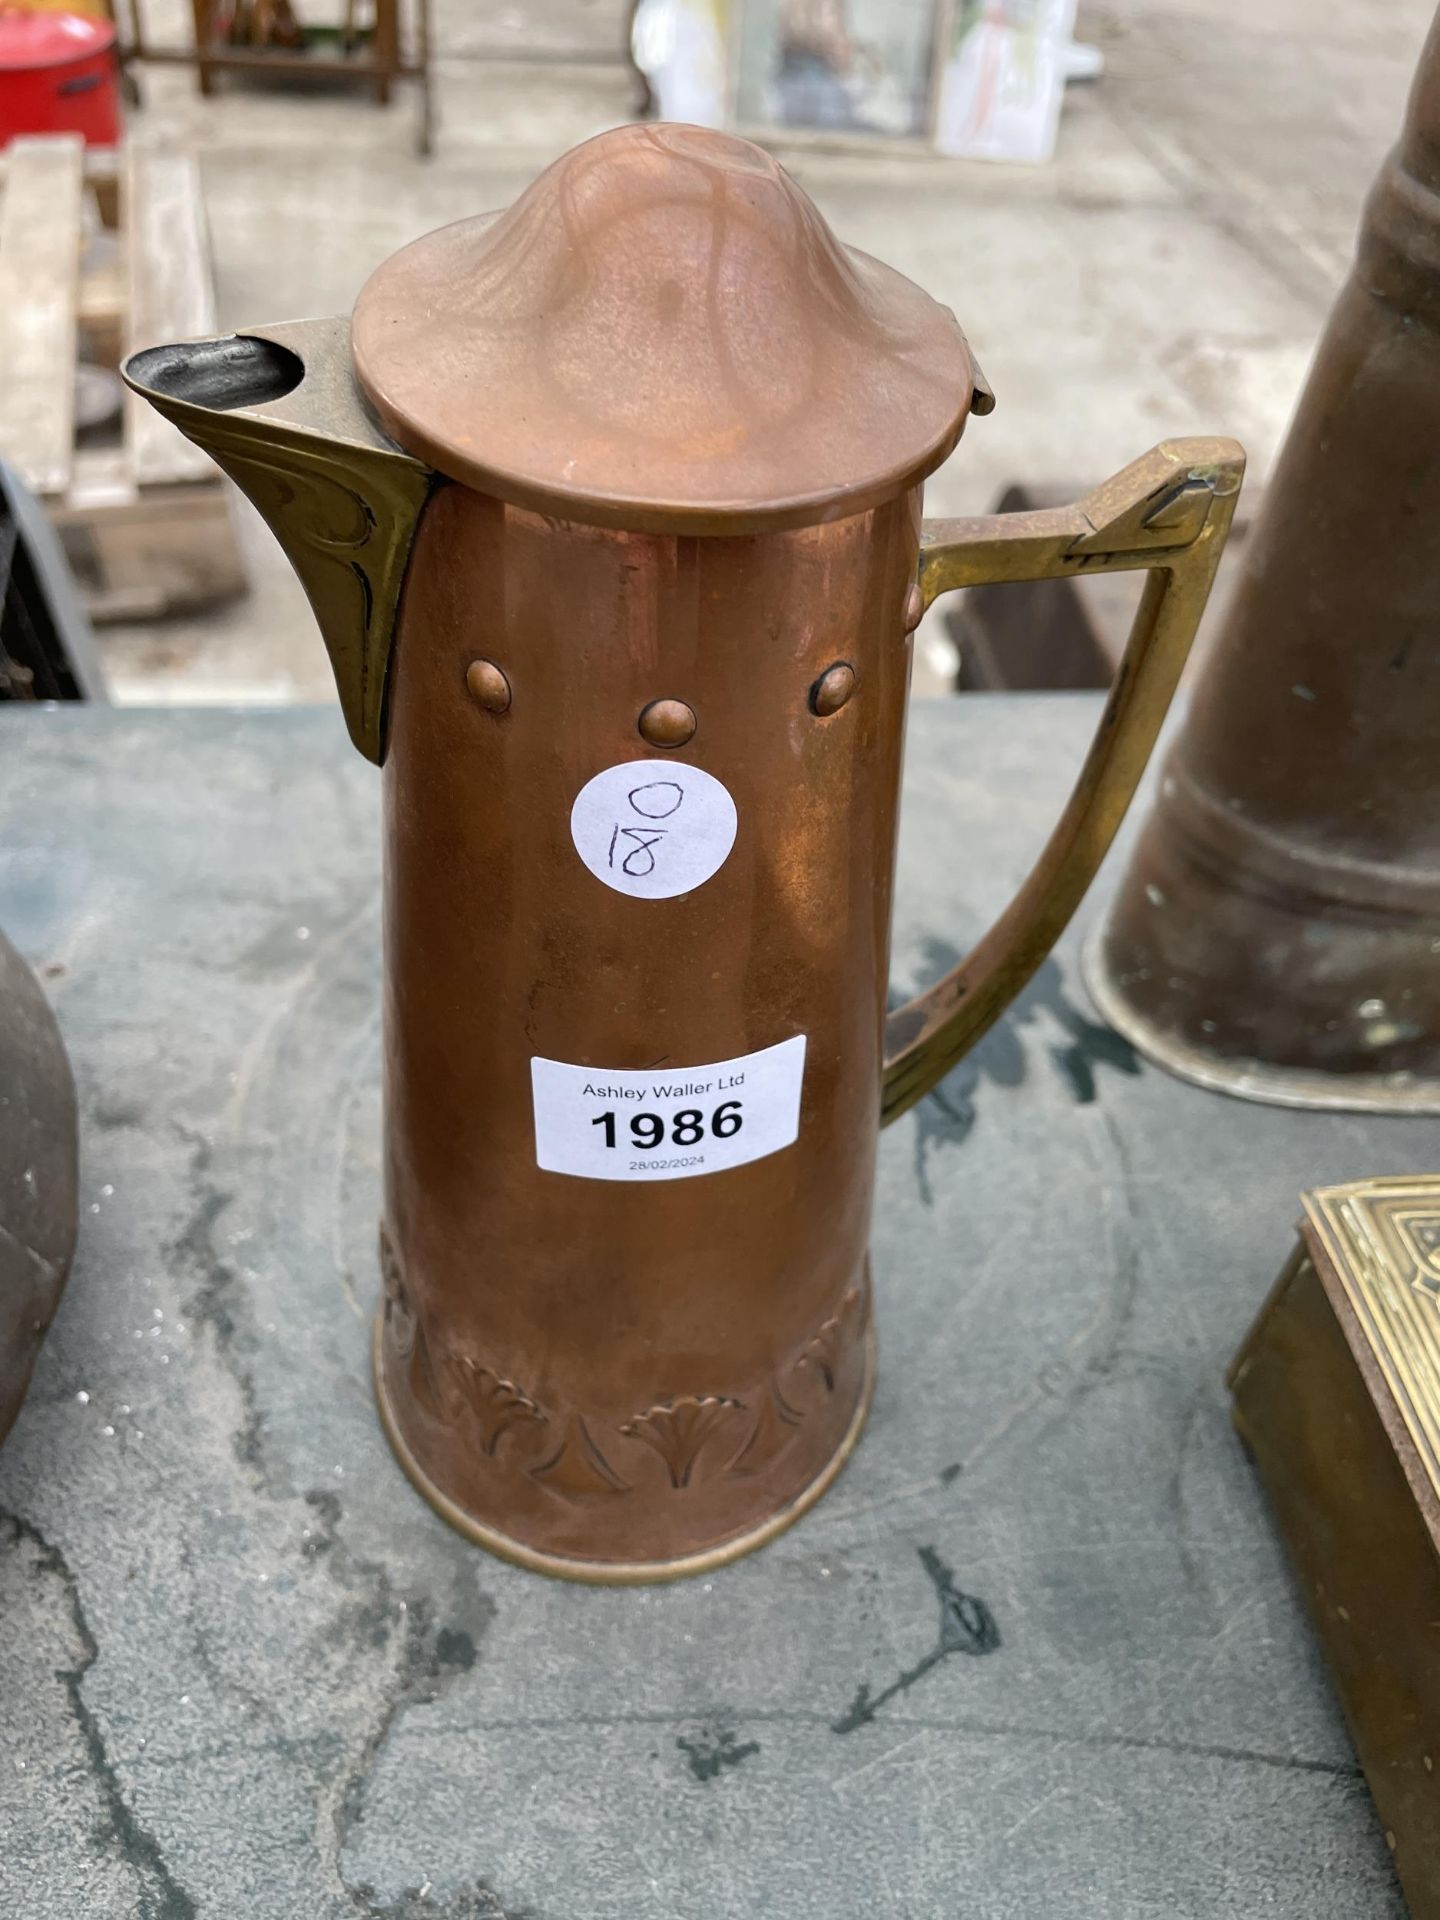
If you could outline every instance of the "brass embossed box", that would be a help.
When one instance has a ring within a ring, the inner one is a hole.
[[[1440,1175],[1371,1179],[1305,1193],[1300,1241],[1230,1369],[1235,1422],[1262,1475],[1321,1638],[1411,1911],[1421,1920],[1440,1916],[1440,1507]]]

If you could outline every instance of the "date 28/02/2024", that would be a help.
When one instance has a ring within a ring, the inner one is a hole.
[[[616,1180],[647,1180],[701,1175],[748,1163],[792,1145],[798,1133],[806,1038],[801,1034],[772,1047],[727,1061],[686,1068],[676,1076],[644,1070],[600,1070],[534,1057],[531,1062],[537,1161],[542,1169],[582,1177]]]

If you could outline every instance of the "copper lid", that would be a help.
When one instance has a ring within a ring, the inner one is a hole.
[[[808,197],[766,152],[725,134],[679,125],[632,125],[600,135],[553,163],[507,212],[456,223],[412,243],[379,268],[362,290],[352,321],[357,378],[386,428],[405,449],[457,481],[546,513],[645,532],[736,533],[806,524],[863,510],[931,472],[958,441],[978,377],[955,317],[900,274],[838,243]]]

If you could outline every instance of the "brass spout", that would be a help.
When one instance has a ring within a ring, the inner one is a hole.
[[[241,335],[152,347],[131,355],[122,372],[128,384],[213,458],[255,505],[271,528],[303,584],[331,660],[346,725],[356,748],[377,765],[384,761],[388,667],[397,608],[416,525],[436,478],[430,468],[401,451],[372,421],[351,374],[348,318],[335,318],[266,327]]]

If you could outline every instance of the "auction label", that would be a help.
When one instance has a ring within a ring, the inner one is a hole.
[[[575,848],[590,871],[612,889],[636,898],[666,899],[688,892],[706,882],[725,863],[736,837],[738,818],[734,802],[725,785],[702,769],[687,763],[642,759],[609,767],[589,780],[573,802],[570,825]]]
[[[665,1180],[713,1173],[763,1158],[793,1143],[797,1139],[806,1039],[802,1034],[761,1051],[719,1063],[676,1070],[604,1070],[531,1057],[537,1162],[541,1169],[584,1177],[614,1180]]]

